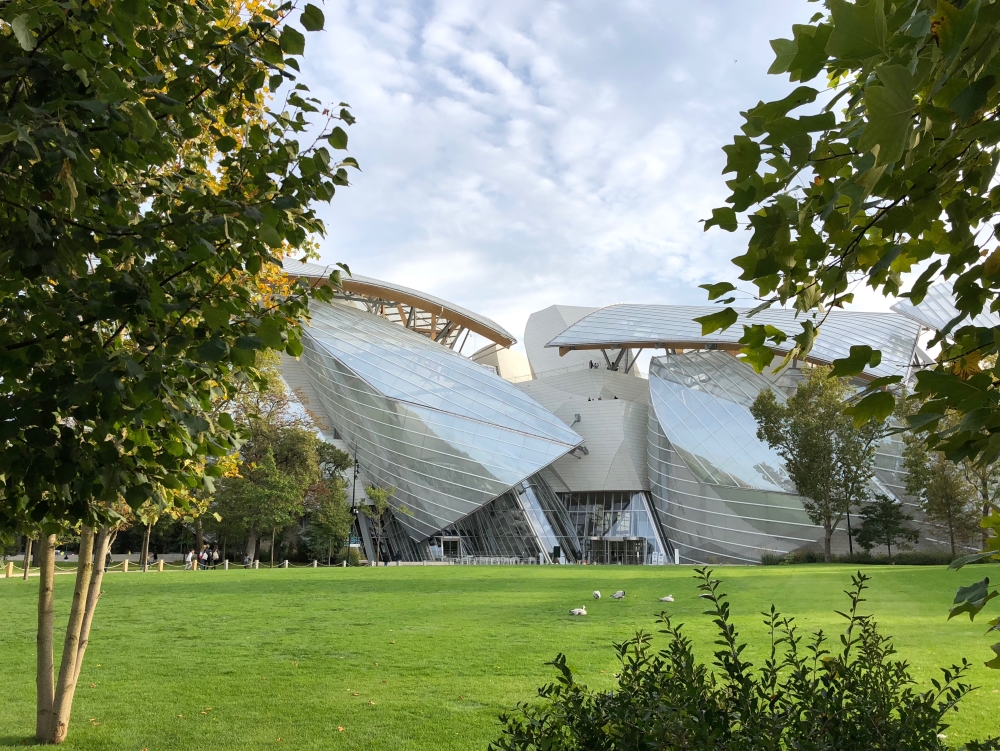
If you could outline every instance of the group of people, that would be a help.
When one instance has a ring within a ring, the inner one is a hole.
[[[199,569],[217,568],[220,560],[220,554],[217,546],[211,548],[207,544],[202,546],[201,551],[196,552],[195,548],[191,548],[185,556],[185,570],[192,569],[196,560]]]

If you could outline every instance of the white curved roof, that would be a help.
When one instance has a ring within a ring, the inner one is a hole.
[[[469,329],[504,347],[510,347],[518,340],[493,320],[460,306],[424,292],[390,282],[357,275],[342,276],[342,285],[346,292],[361,295],[372,296],[418,306],[421,310],[436,313]],[[303,262],[287,259],[282,262],[283,269],[288,274],[311,280],[322,281],[328,280],[331,273],[336,270],[337,266]]]
[[[936,331],[944,329],[950,321],[960,314],[954,304],[954,292],[950,282],[942,281],[931,287],[919,305],[914,305],[904,298],[890,306],[892,310],[925,326]],[[1000,315],[986,311],[962,323],[957,326],[968,325],[989,328],[1000,326]]]
[[[750,318],[746,318],[747,309],[737,310],[740,318],[728,329],[703,336],[701,325],[693,319],[720,311],[718,307],[620,304],[602,308],[570,326],[546,345],[561,350],[643,348],[697,349],[713,347],[738,351],[744,325],[757,324],[771,325],[787,333],[796,333],[803,318],[793,311],[781,309],[763,311]],[[880,366],[865,369],[868,377],[900,374],[912,363],[920,325],[899,314],[833,310],[823,325],[807,360],[823,364],[848,356],[851,345],[868,345],[883,352]],[[785,348],[775,348],[776,353],[787,352],[794,344],[790,338]]]

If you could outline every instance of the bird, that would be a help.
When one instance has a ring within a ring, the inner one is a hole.
[[[659,599],[660,602],[674,602],[674,598],[672,595],[668,595]]]
[[[624,598],[626,593],[625,590],[619,590],[614,593],[611,597],[616,600],[620,600]]]
[[[596,601],[597,600],[601,599],[601,595],[600,591],[595,590],[593,593],[593,597]]]
[[[579,607],[581,608],[576,608],[569,611],[571,615],[576,616],[583,616],[587,615],[586,607]]]

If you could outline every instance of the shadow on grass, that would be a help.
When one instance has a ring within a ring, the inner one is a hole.
[[[32,736],[0,736],[0,747],[11,746],[29,746],[38,745],[36,739]]]

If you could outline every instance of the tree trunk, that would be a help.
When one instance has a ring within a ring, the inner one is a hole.
[[[273,568],[274,566],[274,548],[275,534],[275,530],[276,529],[272,528],[271,542],[270,553],[270,567]]]
[[[36,646],[36,739],[43,741],[50,725],[54,696],[53,616],[54,593],[55,535],[49,535],[40,537],[40,582],[38,604]]]
[[[58,680],[56,685],[50,721],[41,739],[44,743],[58,744],[64,741],[68,730],[69,716],[77,680],[77,658],[91,579],[93,565],[94,529],[85,525],[81,531],[81,542],[76,581],[69,619],[67,624]]]
[[[222,559],[226,561],[227,549],[227,536],[224,532],[222,548]]]
[[[852,533],[850,513],[849,508],[846,513],[846,519],[848,536],[849,548],[849,554],[853,556],[853,538]]]
[[[949,506],[947,519],[952,560],[954,560],[957,556],[956,552],[954,527],[951,509]]]
[[[100,588],[102,583],[104,570],[100,564],[93,567],[83,623],[81,629],[80,640],[77,657],[76,672],[78,678],[81,671],[84,657],[89,641],[89,633],[98,601],[102,593]],[[99,530],[95,544],[95,560],[101,561],[109,548],[113,539],[110,529],[105,527]]]
[[[142,572],[146,572],[148,570],[149,544],[150,544],[151,528],[152,524],[148,524],[147,523],[142,545],[141,560],[141,568]]]
[[[833,531],[833,527],[828,520],[824,524],[824,560],[826,563],[830,563],[832,559],[831,547],[831,543]]]
[[[989,535],[989,529],[984,527],[981,536],[982,544],[981,548],[983,551],[987,550]],[[991,506],[988,502],[984,502],[982,514],[984,519],[990,515]]]
[[[201,519],[199,517],[196,521],[195,537],[196,535],[196,554],[200,555],[204,545],[204,537]]]
[[[27,578],[28,580],[31,557],[32,541],[30,537],[27,537],[23,564],[23,578],[26,582]]]
[[[255,559],[255,555],[257,542],[257,531],[255,526],[251,526],[249,532],[245,551],[245,555],[250,559],[251,563]]]

